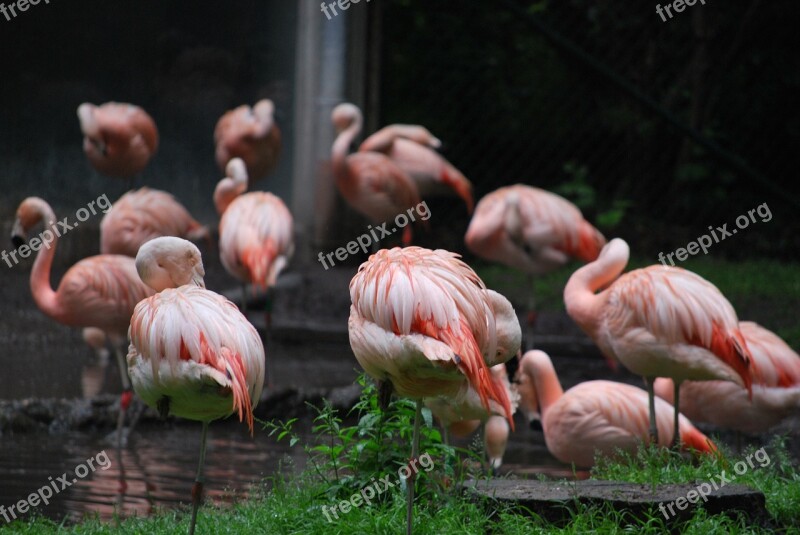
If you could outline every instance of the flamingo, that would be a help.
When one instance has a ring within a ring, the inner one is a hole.
[[[143,170],[158,148],[158,133],[155,123],[149,114],[136,105],[124,103],[109,102],[99,106],[84,102],[78,107],[77,112],[84,137],[83,149],[93,167],[100,173],[115,177],[129,178]]]
[[[607,358],[615,358],[631,371],[645,379],[649,395],[651,428],[654,441],[658,439],[656,424],[653,382],[656,377],[671,377],[675,382],[675,411],[673,440],[677,444],[680,439],[679,426],[679,387],[684,380],[718,380],[731,381],[751,391],[751,356],[745,340],[739,328],[737,316],[732,306],[715,286],[698,275],[681,268],[656,265],[622,274],[629,258],[629,247],[623,239],[615,238],[604,247],[597,260],[576,270],[570,278],[564,290],[564,300],[568,314],[594,341]]]
[[[243,159],[235,158],[226,165],[227,177],[219,182],[214,193],[215,206],[221,217],[219,225],[219,244],[221,261],[226,270],[244,284],[249,283],[267,290],[274,285],[280,272],[285,268],[294,251],[292,215],[282,200],[271,193],[258,191],[246,193],[248,177]],[[267,327],[270,323],[270,306],[268,302]],[[243,288],[243,301],[246,294]]]
[[[480,200],[465,235],[465,243],[468,249],[479,257],[517,269],[527,274],[529,287],[528,300],[528,325],[532,326],[535,322],[533,282],[534,276],[545,274],[567,263],[571,257],[587,262],[595,260],[606,241],[602,234],[584,219],[580,211],[574,204],[555,194],[541,189],[521,184],[496,189]]]
[[[583,382],[564,392],[548,355],[539,349],[524,353],[516,377],[520,399],[520,409],[530,421],[540,415],[546,444],[551,454],[561,461],[583,467],[593,467],[596,451],[605,456],[614,454],[617,449],[630,453],[634,453],[642,442],[648,443],[648,395],[643,389],[627,384],[601,380]],[[679,415],[680,432],[685,445],[700,452],[711,453],[716,451],[716,447],[709,439],[693,426],[685,416]],[[673,407],[659,397],[656,401],[656,422],[660,432],[657,444],[665,448],[671,442]]]
[[[265,352],[259,334],[233,303],[216,293],[205,289],[203,264],[199,250],[189,241],[174,237],[160,237],[149,241],[140,248],[136,258],[136,268],[142,280],[157,293],[139,303],[134,310],[130,325],[131,345],[127,356],[128,366],[134,389],[147,405],[158,410],[164,417],[168,414],[202,422],[201,450],[197,474],[192,491],[192,512],[189,533],[193,535],[204,482],[203,471],[209,422],[236,413],[241,421],[246,420],[252,437],[253,431],[253,409],[259,401],[264,381]]]
[[[476,273],[453,253],[443,250],[431,250],[418,247],[381,249],[362,264],[350,284],[351,306],[348,326],[351,347],[358,362],[369,375],[380,382],[389,381],[397,394],[417,400],[412,447],[412,459],[418,456],[420,419],[423,399],[444,398],[455,405],[463,403],[470,407],[480,406],[481,414],[491,413],[494,402],[513,427],[511,402],[506,391],[492,380],[488,367],[507,361],[519,351],[521,335],[513,307],[503,296],[487,289]],[[411,533],[414,484],[408,484],[407,532]],[[468,414],[468,418],[479,418],[478,414]]]
[[[392,220],[399,214],[420,203],[419,193],[412,179],[386,155],[374,152],[359,152],[348,155],[349,148],[362,129],[363,118],[359,109],[354,104],[344,103],[335,107],[332,113],[332,121],[338,134],[332,148],[332,167],[337,186],[344,199],[357,211],[376,224]],[[403,227],[403,242],[406,246],[411,243],[412,235],[411,225]]]
[[[242,105],[225,113],[218,121],[215,128],[214,136],[216,147],[216,160],[220,170],[224,171],[229,161],[234,158],[240,158],[245,162],[250,181],[254,181],[271,173],[277,165],[282,146],[280,129],[274,121],[273,115],[275,110],[273,102],[268,99],[261,99],[253,107]]]
[[[103,218],[100,225],[101,247],[101,254],[118,254],[135,257],[141,245],[152,238],[163,236],[175,236],[196,240],[201,239],[210,240],[208,229],[196,221],[181,203],[170,194],[160,190],[143,187],[139,189],[127,192],[117,200]]]
[[[425,196],[435,192],[440,185],[444,185],[458,195],[465,203],[468,213],[472,213],[474,205],[471,182],[454,166],[433,149],[441,148],[441,141],[430,133],[426,128],[418,125],[395,124],[385,127],[367,138],[359,147],[359,152],[371,151],[385,154],[401,169],[413,179],[421,195]]]
[[[131,398],[131,389],[122,352],[120,346],[124,344],[131,316],[136,305],[139,301],[153,294],[152,290],[141,281],[136,272],[133,258],[120,255],[98,255],[83,259],[70,268],[62,278],[56,291],[50,286],[50,273],[60,232],[56,223],[56,216],[47,202],[37,197],[27,197],[18,207],[12,234],[12,240],[17,248],[25,243],[27,232],[41,221],[46,227],[41,236],[39,250],[31,272],[30,286],[33,297],[39,309],[50,318],[64,325],[84,328],[91,327],[101,330],[111,339],[116,353],[123,390],[121,397],[118,424],[118,445],[122,442],[122,426]],[[85,339],[97,352],[101,344],[96,329],[83,331]]]
[[[738,324],[751,353],[756,371],[753,378],[752,403],[748,398],[746,390],[733,383],[721,381],[708,381],[702,382],[686,381],[681,388],[681,411],[694,421],[710,423],[744,433],[761,433],[780,423],[783,419],[800,411],[800,355],[794,351],[777,335],[754,322],[743,321]],[[671,403],[674,387],[670,379],[660,378],[655,383],[656,394]]]
[[[510,433],[510,426],[503,413],[503,408],[494,401],[490,401],[491,412],[487,412],[481,403],[478,394],[470,387],[466,401],[442,397],[424,400],[426,405],[438,419],[445,431],[460,437],[465,437],[471,434],[483,423],[484,427],[484,447],[488,460],[490,470],[495,471],[501,466]],[[492,379],[496,386],[505,391],[511,402],[512,412],[516,412],[518,395],[509,382],[505,364],[501,363],[495,365],[490,368]],[[507,317],[508,324],[519,323]],[[515,345],[521,345],[519,339]]]

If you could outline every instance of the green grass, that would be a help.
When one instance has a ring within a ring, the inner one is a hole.
[[[198,516],[197,533],[351,534],[374,533],[405,533],[405,492],[400,484],[388,489],[373,500],[336,517],[323,512],[378,479],[395,473],[408,457],[409,433],[415,407],[406,400],[394,401],[385,415],[378,410],[375,388],[360,380],[365,387],[351,425],[327,404],[318,409],[313,423],[316,441],[304,445],[292,429],[293,422],[263,422],[263,431],[304,449],[310,459],[305,470],[297,472],[291,463],[258,488],[249,497],[229,506],[203,506]],[[458,490],[467,477],[482,477],[476,470],[476,453],[445,446],[426,412],[420,451],[431,455],[434,461],[431,471],[420,472],[415,503],[415,533],[504,534],[549,533],[662,533],[669,531],[688,533],[771,533],[764,526],[748,526],[744,518],[710,515],[698,504],[689,521],[667,520],[656,511],[644,520],[606,506],[588,506],[577,503],[566,503],[571,518],[566,526],[556,526],[537,516],[521,515],[489,499],[470,499]],[[752,451],[736,454],[727,452],[693,461],[668,451],[651,448],[611,461],[602,459],[591,473],[594,478],[656,485],[660,483],[699,483],[732,468]],[[785,533],[800,533],[794,526],[800,516],[800,471],[791,461],[783,441],[777,440],[766,449],[770,461],[756,457],[755,466],[736,480],[763,491],[772,524]],[[96,518],[88,518],[78,525],[62,525],[41,517],[31,517],[0,527],[0,533],[44,534],[67,533],[92,535],[125,533],[186,534],[189,520],[188,508],[177,510],[158,510],[150,517],[102,522]]]
[[[700,275],[716,285],[734,306],[741,320],[755,321],[779,335],[795,350],[800,349],[800,325],[795,321],[794,312],[800,299],[800,264],[759,259],[734,262],[709,256],[701,257],[692,257],[678,265]],[[489,287],[505,295],[518,307],[525,307],[530,286],[527,277],[519,271],[495,264],[475,260],[473,267]],[[564,311],[563,290],[571,274],[583,264],[574,262],[556,271],[534,280],[534,292],[537,309],[541,311]],[[632,258],[626,271],[658,263],[657,259]]]

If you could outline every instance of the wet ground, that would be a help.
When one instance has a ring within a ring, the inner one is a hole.
[[[156,507],[171,507],[188,501],[198,455],[200,426],[194,422],[158,421],[152,412],[141,421],[120,458],[106,436],[113,428],[113,405],[120,388],[118,371],[113,356],[106,366],[99,366],[93,353],[83,344],[79,331],[56,324],[45,317],[34,305],[28,286],[31,261],[11,268],[0,266],[0,360],[4,374],[0,378],[0,505],[10,506],[66,471],[75,482],[38,510],[47,517],[77,519],[88,513],[111,519],[115,513],[147,515]],[[316,263],[302,272],[290,271],[282,276],[274,298],[273,323],[267,343],[268,386],[257,413],[264,418],[308,415],[303,404],[333,395],[345,407],[358,395],[352,386],[358,367],[347,342],[348,284],[358,265],[354,264],[326,271]],[[286,470],[287,463],[302,467],[305,457],[299,447],[290,450],[259,429],[251,439],[244,426],[228,420],[211,425],[207,470],[207,497],[213,502],[229,502],[244,495],[277,470]],[[550,353],[565,389],[588,379],[609,379],[641,385],[640,379],[624,371],[612,372],[591,344],[563,313],[551,313],[541,312],[534,335],[534,345]],[[515,416],[518,431],[512,435],[502,469],[519,474],[545,474],[561,477],[586,477],[557,462],[546,450],[541,433],[528,428],[519,414]],[[238,299],[241,291],[222,268],[214,250],[203,249],[207,287]],[[52,280],[56,284],[69,262],[96,251],[59,246]],[[72,470],[105,450],[111,467],[92,471],[80,479]],[[249,317],[258,328],[264,326],[263,299],[251,295]],[[795,430],[789,447],[796,451],[797,421],[785,424],[783,430]],[[94,401],[62,403],[61,398],[77,399],[100,392]],[[301,420],[301,430],[308,427],[308,418]],[[729,433],[722,440],[734,440]]]

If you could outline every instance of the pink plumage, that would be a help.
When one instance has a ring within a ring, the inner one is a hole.
[[[563,391],[549,356],[541,351],[528,351],[521,360],[517,375],[521,411],[530,419],[540,415],[547,449],[560,461],[583,467],[593,467],[597,453],[606,456],[614,455],[616,448],[632,454],[642,445],[649,442],[648,393],[642,389],[630,385],[608,381],[590,381],[578,384],[566,392]],[[674,407],[663,400],[657,398],[655,408],[659,446],[668,446],[673,440],[672,422]],[[684,445],[702,452],[716,452],[714,444],[691,424],[687,418],[680,414],[679,419],[680,432]]]
[[[460,171],[433,149],[440,147],[442,143],[424,127],[416,125],[394,124],[383,128],[370,136],[360,145],[359,152],[379,152],[389,157],[396,165],[413,179],[422,197],[427,195],[449,190],[462,198],[466,205],[468,213],[472,213],[474,205],[471,183]]]
[[[227,112],[220,118],[215,128],[214,136],[216,147],[216,160],[220,170],[225,170],[228,163],[235,158],[241,158],[247,167],[248,177],[251,182],[259,179],[271,173],[277,165],[282,148],[281,133],[273,118],[274,104],[270,99],[262,99],[253,106],[243,105]]]
[[[723,427],[747,433],[762,433],[777,425],[786,417],[800,413],[800,356],[779,337],[770,331],[753,322],[740,322],[739,326],[752,356],[756,371],[753,375],[752,401],[744,388],[734,383],[724,381],[684,382],[681,387],[681,411],[694,421],[711,423]],[[655,389],[658,396],[671,402],[674,396],[672,380],[662,378],[656,380]]]
[[[84,137],[83,149],[91,164],[102,174],[117,177],[130,177],[142,171],[158,148],[158,132],[154,121],[143,109],[133,104],[110,102],[99,106],[88,103],[84,103],[79,106],[77,112]]]
[[[594,261],[606,242],[601,233],[585,220],[576,206],[560,196],[538,188],[519,184],[500,188],[480,199],[465,236],[465,242],[470,251],[485,259],[501,263],[530,274],[536,275],[545,273],[563,265],[572,257],[585,261]]]
[[[350,146],[361,130],[363,120],[360,110],[352,104],[345,103],[338,106],[332,111],[332,120],[337,130],[338,135],[332,147],[331,157],[333,174],[338,188],[343,197],[351,207],[375,223],[392,222],[397,215],[420,203],[419,191],[412,179],[386,155],[373,152],[359,152],[348,155]],[[403,228],[403,243],[409,245],[412,235],[411,225]]]
[[[192,240],[209,239],[208,230],[193,218],[186,208],[169,193],[159,190],[144,187],[127,192],[117,200],[103,218],[100,226],[101,254],[118,254],[135,257],[141,245],[151,239],[162,236],[174,236]]]
[[[217,185],[214,196],[218,212],[222,215],[219,226],[219,236],[220,258],[227,271],[242,282],[250,283],[266,289],[274,285],[279,274],[286,266],[294,251],[293,218],[283,201],[272,193],[256,191],[245,193],[247,186],[247,175],[243,161],[235,158],[227,166],[228,176]]]

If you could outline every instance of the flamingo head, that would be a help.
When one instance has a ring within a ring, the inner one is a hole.
[[[135,264],[138,273],[143,282],[158,292],[168,288],[174,288],[189,284],[205,287],[203,278],[205,274],[200,251],[194,244],[187,240],[175,237],[160,237],[151,240],[142,245],[137,253]]]
[[[108,156],[108,151],[99,122],[97,119],[96,114],[98,107],[90,103],[82,103],[77,110],[77,114],[79,119],[81,130],[85,137],[84,145],[86,150],[90,150],[104,156]]]
[[[49,226],[55,224],[55,216],[47,202],[38,197],[28,197],[22,201],[17,210],[15,220],[12,228],[11,241],[15,247],[19,247],[25,243],[27,239],[27,233],[45,218]]]
[[[348,128],[355,123],[361,124],[362,120],[362,114],[358,107],[350,103],[343,103],[336,106],[332,112],[331,119],[337,133],[340,133]]]
[[[244,162],[241,158],[233,158],[227,164],[225,169],[227,176],[218,183],[213,194],[213,198],[218,214],[221,216],[233,200],[247,190],[248,182],[248,175],[246,166]]]
[[[496,346],[494,355],[486,355],[487,365],[491,366],[509,361],[520,351],[522,334],[518,318],[512,305],[504,296],[490,289],[485,289],[494,313],[496,338]]]

